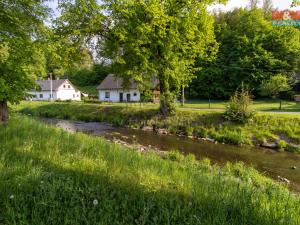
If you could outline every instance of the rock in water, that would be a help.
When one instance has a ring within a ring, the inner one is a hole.
[[[262,143],[261,146],[262,147],[268,148],[271,149],[278,149],[279,147],[278,143],[274,142],[275,143],[270,143],[264,142],[266,143]]]
[[[286,178],[279,176],[278,175],[278,180],[281,182],[288,184],[290,184],[290,180],[289,180]]]

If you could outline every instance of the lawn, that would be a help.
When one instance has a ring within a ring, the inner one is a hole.
[[[69,225],[95,224],[102,225],[134,225],[138,224],[157,225],[172,225],[176,224],[189,225],[205,224],[210,225],[279,225],[284,224],[295,225],[300,224],[300,195],[291,193],[284,187],[261,175],[253,169],[240,164],[228,165],[223,168],[211,166],[208,160],[195,161],[193,156],[184,157],[178,153],[173,152],[162,158],[155,153],[142,153],[111,143],[101,138],[91,137],[84,134],[71,134],[28,118],[14,115],[8,125],[0,125],[0,224],[47,225]]]
[[[216,100],[212,100],[210,104],[210,106],[208,100],[189,100],[185,102],[184,106],[183,106],[178,102],[177,104],[179,109],[195,109],[218,110],[223,111],[226,107],[227,101]],[[279,102],[276,100],[256,100],[252,106],[250,107],[254,110],[261,111],[273,111],[280,112],[279,107]],[[100,104],[105,105],[119,106],[134,107],[153,108],[157,108],[160,106],[156,103],[123,103],[119,103],[103,102]],[[280,111],[285,112],[300,112],[300,103],[299,103],[292,101],[283,101],[282,110]]]
[[[126,126],[134,128],[139,128],[145,126],[155,127],[158,129],[166,129],[169,133],[190,136],[197,138],[211,138],[218,142],[239,145],[258,145],[267,142],[280,142],[285,150],[296,152],[300,152],[300,114],[292,115],[271,115],[268,113],[258,113],[252,122],[245,124],[230,123],[223,118],[222,113],[217,111],[181,109],[177,110],[176,115],[165,118],[158,115],[158,108],[150,105],[135,107],[120,105],[111,106],[103,104],[90,104],[78,102],[57,102],[53,103],[47,102],[23,102],[12,109],[16,112],[20,112],[27,115],[38,116],[53,118],[78,120],[87,121],[99,121],[108,122],[118,126]],[[289,145],[285,146],[287,142]]]
[[[209,105],[209,101],[207,100],[188,100],[182,108],[201,109],[212,109],[225,109],[227,102],[228,101],[222,101],[212,100],[210,106]],[[261,111],[279,111],[279,102],[276,100],[256,100],[252,106],[253,111],[254,110]],[[300,103],[299,103],[292,101],[283,101],[282,110],[280,111],[293,112],[300,112]]]

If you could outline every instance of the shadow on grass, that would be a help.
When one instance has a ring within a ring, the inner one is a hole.
[[[133,224],[208,224],[212,225],[257,224],[285,224],[274,218],[274,222],[267,219],[262,215],[258,213],[259,209],[251,200],[250,192],[241,193],[237,191],[235,195],[229,196],[224,199],[220,199],[222,190],[220,189],[220,194],[215,193],[211,195],[207,186],[207,196],[202,196],[201,200],[190,195],[177,192],[176,189],[155,191],[137,183],[129,182],[133,179],[117,179],[104,172],[99,171],[85,172],[74,169],[67,169],[56,165],[46,160],[42,160],[30,153],[16,151],[12,149],[6,156],[6,165],[12,172],[2,172],[1,178],[0,193],[1,198],[0,203],[0,224],[73,224],[122,224],[126,225]],[[30,169],[31,177],[24,171],[18,169],[24,167],[24,160],[35,166]],[[9,198],[12,194],[15,198]],[[243,197],[239,198],[242,193]]]

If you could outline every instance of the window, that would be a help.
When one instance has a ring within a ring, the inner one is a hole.
[[[63,88],[66,88],[66,85],[63,85]]]
[[[79,97],[79,94],[77,94],[77,97]]]
[[[68,85],[68,88],[70,88],[70,85]]]
[[[49,98],[53,98],[53,94],[49,94]]]
[[[137,93],[135,92],[134,91],[133,96],[137,96]]]
[[[75,98],[75,94],[73,94],[73,98]]]
[[[110,92],[105,92],[105,98],[110,98]]]
[[[39,94],[39,98],[43,98],[43,94]]]

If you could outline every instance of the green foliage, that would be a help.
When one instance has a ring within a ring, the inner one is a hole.
[[[174,115],[176,112],[176,108],[177,106],[175,102],[176,101],[176,97],[172,94],[169,92],[160,95],[160,112],[164,115]]]
[[[8,126],[0,128],[0,203],[1,207],[0,216],[1,223],[9,225],[16,224],[30,225],[35,224],[70,224],[74,225],[85,224],[116,224],[120,225],[137,224],[145,224],[154,225],[169,224],[192,225],[198,224],[221,225],[235,225],[246,224],[269,225],[299,224],[300,204],[300,198],[298,194],[292,193],[284,187],[261,175],[255,170],[240,164],[229,164],[222,168],[210,165],[209,160],[195,161],[193,157],[185,157],[176,153],[170,153],[175,161],[165,160],[156,154],[145,154],[110,143],[98,137],[90,137],[84,134],[70,134],[66,132],[40,123],[35,120],[17,116],[12,118]]]
[[[70,36],[75,36],[79,39],[91,40],[90,36],[98,40],[98,51],[102,56],[111,60],[113,65],[114,73],[125,80],[124,84],[128,83],[131,78],[133,78],[142,85],[144,82],[151,81],[154,76],[160,81],[160,89],[162,96],[166,95],[175,94],[179,91],[181,85],[187,85],[191,80],[193,76],[194,68],[193,68],[196,57],[201,57],[206,59],[212,57],[210,52],[214,52],[214,43],[213,20],[212,16],[207,13],[207,6],[219,1],[210,0],[204,1],[179,1],[175,0],[165,1],[160,0],[154,1],[143,0],[139,1],[105,0],[98,4],[95,0],[92,1],[82,0],[80,1],[64,1],[61,5],[63,9],[62,17],[58,19],[59,30],[73,30]],[[172,112],[172,108],[164,108],[172,105],[164,102],[173,99],[164,96],[161,113],[168,114]]]
[[[300,153],[300,146],[294,145],[286,145],[288,146],[284,149],[287,151],[293,153]]]
[[[65,76],[68,77],[73,84],[77,86],[90,86],[95,85],[93,86],[98,86],[111,71],[111,67],[108,65],[106,65],[103,63],[99,64],[94,64],[91,66],[86,68],[80,69],[74,69],[67,72]]]
[[[40,41],[42,37],[43,29],[43,21],[47,16],[47,8],[43,5],[43,1],[28,0],[12,1],[5,0],[0,2],[0,55],[0,102],[18,103],[26,94],[26,90],[30,88],[34,87],[34,81],[37,75],[41,75],[45,74],[45,58],[41,49],[42,45]]]
[[[280,149],[284,150],[287,146],[287,144],[284,140],[280,140],[278,143],[278,145],[279,149]]]
[[[224,118],[230,121],[241,123],[246,123],[253,119],[254,115],[255,115],[254,111],[250,109],[250,107],[253,103],[253,101],[251,95],[249,91],[242,88],[241,91],[236,91],[234,95],[231,97],[229,102],[224,113]]]
[[[285,75],[279,74],[278,75],[272,76],[269,80],[263,81],[260,87],[261,95],[270,97],[277,98],[281,92],[286,92],[290,90],[291,88],[288,82],[288,78]]]
[[[227,12],[220,12],[215,15],[215,31],[216,39],[219,44],[219,50],[215,61],[209,61],[199,58],[197,62],[198,66],[204,68],[196,73],[197,77],[193,81],[190,86],[191,97],[222,99],[226,99],[233,95],[236,89],[240,87],[242,83],[246,84],[253,92],[256,96],[260,95],[259,88],[262,82],[279,73],[292,75],[293,73],[297,73],[300,59],[300,30],[294,27],[273,27],[270,21],[270,16],[265,16],[264,10],[256,8],[251,10],[247,9],[237,9]]]

